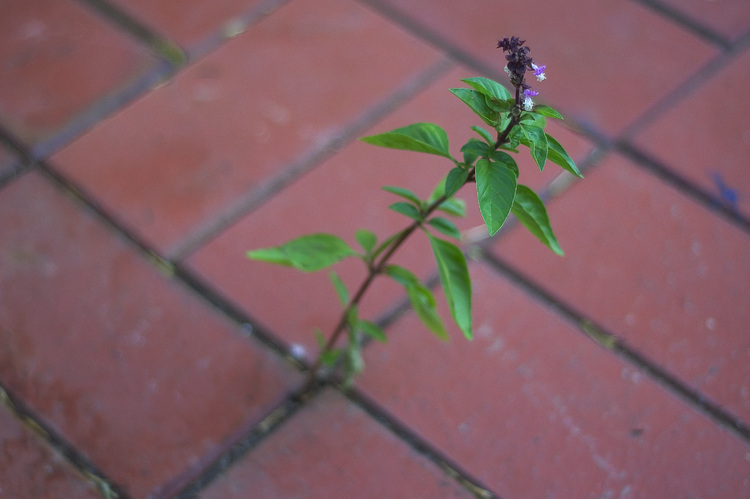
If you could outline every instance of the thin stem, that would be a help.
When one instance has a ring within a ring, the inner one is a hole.
[[[447,195],[442,195],[430,204],[421,214],[420,218],[403,230],[397,238],[392,241],[387,250],[378,257],[377,261],[368,263],[368,274],[344,310],[335,328],[309,372],[306,383],[300,393],[306,393],[314,384],[323,361],[323,353],[330,351],[334,348],[340,337],[346,329],[349,315],[352,308],[358,306],[364,295],[374,280],[376,276],[382,273],[391,257],[411,235],[440,205],[448,199]],[[495,146],[495,150],[508,141],[508,137],[512,129],[520,122],[520,85],[516,89],[516,106],[511,112],[511,119],[506,128],[499,134]],[[471,168],[466,180],[462,186],[475,181],[475,169]]]

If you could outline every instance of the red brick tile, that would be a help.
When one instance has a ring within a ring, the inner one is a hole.
[[[750,176],[744,159],[750,157],[750,129],[745,118],[750,111],[750,100],[746,95],[746,83],[750,75],[750,51],[747,51],[714,77],[711,81],[636,135],[635,144],[648,152],[716,197],[721,200],[723,187],[733,190],[737,196],[736,209],[750,217]]]
[[[30,144],[35,144],[53,135],[77,116],[96,105],[98,101],[116,93],[132,83],[155,63],[155,59],[135,42],[83,8],[76,2],[65,1],[53,2],[32,0],[6,4],[0,17],[0,119],[4,125],[20,138]]]
[[[335,233],[343,237],[354,247],[358,247],[353,235],[358,228],[374,230],[382,240],[408,225],[408,219],[386,208],[400,199],[379,189],[384,185],[405,186],[425,198],[453,164],[436,156],[383,149],[357,141],[350,145],[230,228],[187,260],[188,264],[225,295],[229,296],[257,320],[289,342],[315,349],[313,330],[316,326],[327,332],[335,326],[340,310],[334,290],[326,273],[302,274],[292,269],[246,260],[246,250],[277,245],[304,234],[319,232]],[[445,127],[452,138],[452,149],[458,157],[461,143],[475,134],[468,127],[478,122],[472,113],[447,90],[461,85],[460,78],[468,76],[462,68],[440,79],[402,108],[371,128],[367,133],[379,133],[420,121],[433,121]],[[395,261],[414,269],[424,278],[435,271],[431,250],[424,237],[416,233],[397,254]],[[374,318],[403,297],[403,293],[389,282],[378,282],[363,302],[362,313]],[[519,161],[522,169],[521,180],[540,189],[560,171],[555,165],[549,165],[541,175],[525,151]],[[458,195],[467,201],[468,218],[456,221],[461,229],[476,234],[486,234],[477,208],[475,189],[467,187]],[[365,276],[364,266],[355,260],[336,267],[353,292]],[[559,127],[554,131],[566,144],[574,157],[580,157],[592,146]]]
[[[612,157],[550,207],[550,216],[566,253],[563,259],[552,257],[522,231],[511,232],[493,248],[496,252],[553,293],[624,339],[629,344],[741,418],[750,421],[750,372],[747,368],[750,345],[747,329],[750,313],[745,298],[750,290],[750,237],[620,158]]]
[[[692,18],[695,23],[707,26],[723,35],[733,39],[738,37],[750,27],[750,3],[734,0],[661,0],[661,2]]]
[[[317,149],[341,132],[343,127],[410,77],[437,61],[437,54],[361,6],[340,0],[316,0],[289,3],[185,72],[55,156],[53,161],[114,213],[160,249],[171,248],[191,231],[225,213],[252,189],[281,174],[290,161]],[[378,67],[379,78],[372,78],[371,67]]]
[[[391,328],[389,343],[369,345],[365,357],[367,367],[358,385],[377,403],[502,497],[739,497],[747,491],[747,472],[750,465],[746,444],[666,392],[636,370],[590,340],[482,266],[474,265],[470,270],[473,276],[475,337],[470,343],[453,327],[451,342],[445,343],[434,340],[412,313]]]
[[[179,0],[115,0],[124,10],[145,24],[173,39],[185,47],[191,47],[213,33],[221,30],[234,18],[251,10],[261,4],[261,0],[217,0],[209,1],[193,0],[189,1]]]
[[[111,236],[96,219],[79,209],[32,172],[0,191],[0,226],[4,227],[0,248],[0,293],[0,378],[8,388],[133,497],[145,497],[186,468],[199,465],[208,453],[214,452],[239,427],[260,419],[276,405],[297,376],[255,343],[241,337],[236,328],[209,309],[178,283],[171,282],[139,258],[129,245]]]
[[[11,498],[52,497],[99,498],[94,487],[89,483],[58,454],[13,416],[4,407],[0,406],[0,495]]]
[[[290,497],[321,498],[342,497],[373,498],[392,497],[469,498],[473,496],[460,487],[437,467],[341,396],[328,390],[259,445],[205,491],[201,497],[224,499],[246,497],[251,489],[254,497]]]
[[[540,99],[559,107],[573,118],[602,129],[606,134],[615,135],[714,55],[716,51],[634,2],[578,0],[562,2],[531,0],[515,5],[487,0],[473,2],[470,9],[461,3],[450,0],[381,0],[412,16],[451,43],[479,58],[502,74],[503,56],[495,47],[497,38],[514,35],[526,40],[531,48],[534,60],[547,66],[547,81],[533,85],[540,93]]]

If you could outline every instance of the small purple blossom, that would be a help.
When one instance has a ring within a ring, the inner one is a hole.
[[[539,95],[539,92],[529,89],[523,90],[524,100],[523,106],[526,111],[531,111],[533,107],[534,103],[531,97]]]
[[[546,76],[544,72],[546,68],[546,65],[538,66],[536,64],[532,63],[533,73],[536,78],[540,82],[546,79]]]

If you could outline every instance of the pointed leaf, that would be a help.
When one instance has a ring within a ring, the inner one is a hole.
[[[276,248],[285,254],[291,266],[306,272],[314,272],[327,267],[347,257],[358,254],[350,248],[347,243],[337,236],[331,234],[319,233],[304,236],[294,239]],[[257,252],[251,252],[253,258],[257,258]]]
[[[405,188],[393,186],[384,186],[381,188],[385,191],[392,193],[408,200],[416,206],[420,206],[421,202],[420,198],[414,193],[410,190]]]
[[[487,124],[494,128],[497,124],[499,117],[499,113],[488,106],[486,102],[485,96],[481,93],[475,90],[463,88],[455,88],[449,90],[460,99],[476,114]]]
[[[515,173],[503,164],[482,159],[477,162],[475,170],[478,204],[490,236],[494,235],[502,226],[511,210],[515,195],[517,182]]]
[[[419,123],[396,129],[390,132],[361,138],[364,142],[382,147],[420,152],[439,155],[450,159],[448,136],[442,128],[432,123]]]
[[[494,150],[494,144],[495,140],[490,132],[481,127],[477,126],[471,126],[471,129],[481,136],[488,145],[492,145]]]
[[[245,255],[250,259],[287,266],[292,266],[292,263],[288,256],[281,247],[272,247],[270,248],[266,248],[248,251]]]
[[[561,256],[564,254],[552,230],[545,206],[542,201],[534,191],[525,185],[518,185],[512,211],[518,220],[536,237],[556,253]]]
[[[522,129],[525,139],[521,141],[530,148],[531,155],[541,171],[542,171],[548,155],[548,147],[546,134],[545,134],[543,129],[535,126],[520,124],[520,128]]]
[[[473,77],[460,80],[469,85],[476,90],[485,95],[501,100],[511,99],[512,97],[511,93],[503,86],[499,83],[490,79],[482,77]]]
[[[552,162],[560,166],[567,171],[580,178],[584,178],[573,161],[564,149],[553,137],[546,133],[548,148],[548,159]]]
[[[420,211],[413,205],[409,203],[403,202],[397,202],[388,207],[390,209],[406,216],[415,220],[419,220],[421,216]]]
[[[452,196],[465,184],[469,174],[469,170],[461,167],[457,167],[450,170],[446,178],[444,193],[446,197],[450,198]]]
[[[360,229],[355,233],[355,237],[366,253],[370,253],[377,243],[377,236],[372,232],[368,230],[364,229]]]
[[[437,209],[444,212],[454,216],[462,217],[466,217],[466,204],[464,200],[455,198],[450,198],[443,202]]]
[[[549,106],[543,105],[535,105],[533,111],[534,112],[540,114],[544,116],[562,120],[564,119],[562,115],[557,111]]]
[[[461,151],[464,155],[465,163],[472,164],[479,157],[486,157],[491,155],[494,150],[494,147],[490,146],[485,142],[478,139],[471,138],[462,146]]]
[[[357,326],[360,331],[364,332],[368,336],[380,342],[386,342],[387,338],[382,328],[372,322],[365,320],[360,320]]]
[[[428,288],[420,284],[412,285],[405,287],[411,304],[420,319],[427,328],[442,340],[448,340],[448,335],[442,320],[436,310],[436,302],[432,293]]]
[[[471,296],[471,282],[465,258],[460,249],[451,243],[428,234],[429,239],[437,262],[443,288],[451,314],[459,327],[468,339],[472,339]]]
[[[454,223],[444,218],[440,217],[434,217],[428,221],[429,225],[438,231],[446,235],[457,239],[461,239],[461,235],[460,232]]]
[[[338,275],[333,271],[329,272],[329,276],[335,288],[340,301],[343,306],[346,307],[349,301],[349,293],[345,285]]]

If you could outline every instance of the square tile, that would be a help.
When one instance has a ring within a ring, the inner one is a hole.
[[[352,403],[333,391],[326,391],[252,450],[204,491],[200,497],[222,499],[247,497],[249,490],[256,497],[304,497],[309,499],[339,497],[374,498],[395,497],[468,498],[474,497],[446,475],[435,465],[419,454]]]
[[[613,155],[581,182],[552,203],[549,212],[567,256],[561,259],[550,255],[522,230],[511,231],[492,248],[494,252],[558,298],[601,325],[690,386],[743,420],[750,421],[750,371],[746,367],[750,352],[750,338],[746,333],[750,312],[744,303],[750,289],[750,237],[623,159]]]
[[[39,0],[5,2],[0,22],[0,122],[29,146],[35,146],[54,136],[84,113],[91,111],[104,100],[114,96],[134,83],[156,64],[156,60],[146,49],[77,2],[65,0],[50,2]]]
[[[665,391],[633,367],[625,363],[500,278],[484,265],[472,265],[475,334],[474,341],[466,341],[456,327],[452,328],[450,342],[435,341],[411,312],[391,328],[388,344],[371,344],[365,352],[367,367],[357,386],[371,399],[501,497],[740,497],[746,490],[750,463],[746,444]]]
[[[720,203],[750,218],[750,175],[745,160],[750,154],[750,125],[746,117],[750,111],[750,101],[747,97],[745,87],[750,74],[750,51],[746,51],[699,89],[638,133],[634,140],[635,145],[654,156],[670,168],[701,187]]]
[[[289,3],[178,76],[54,156],[53,163],[143,239],[167,254],[186,236],[227,213],[251,193],[284,174],[290,164],[321,150],[375,103],[382,100],[411,77],[435,63],[440,55],[358,4],[341,0],[315,0]],[[372,78],[371,67],[377,66],[379,78]]]
[[[0,495],[13,498],[36,497],[56,497],[95,498],[100,497],[93,485],[89,483],[61,456],[11,414],[5,407],[0,406]]]
[[[0,376],[5,386],[132,497],[147,497],[172,480],[206,464],[235,431],[261,419],[279,403],[299,377],[278,358],[253,341],[242,337],[236,328],[180,284],[165,277],[144,261],[128,244],[114,236],[97,220],[32,172],[0,191],[0,226],[4,227],[0,248]]]

